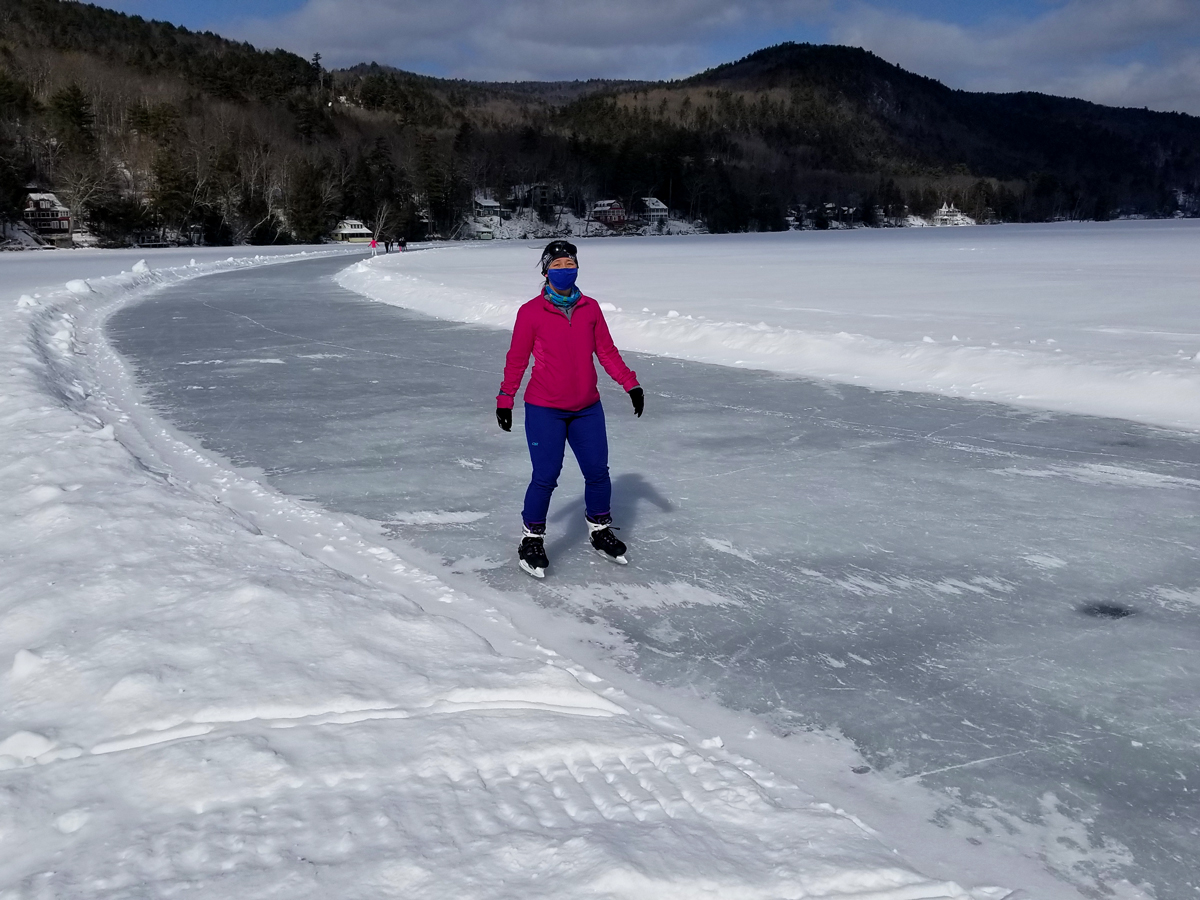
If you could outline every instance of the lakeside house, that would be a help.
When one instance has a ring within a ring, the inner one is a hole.
[[[369,242],[373,237],[373,232],[359,219],[348,218],[339,222],[332,235],[333,239],[340,242]]]
[[[666,204],[654,197],[641,197],[642,211],[642,216],[647,223],[653,225],[667,220],[669,211]]]
[[[48,240],[56,246],[70,247],[72,243],[72,230],[69,210],[60,202],[54,193],[34,191],[27,194],[23,218],[28,227],[44,240]]]
[[[474,203],[473,213],[476,218],[501,217],[501,204],[497,201],[488,197],[475,196]]]
[[[624,206],[617,200],[601,200],[594,204],[591,211],[591,218],[611,227],[617,227],[625,224],[627,216]]]
[[[936,226],[946,226],[975,225],[975,221],[963,213],[953,204],[946,202],[935,212],[932,218],[932,224]]]
[[[536,182],[538,183],[513,185],[509,194],[509,208],[531,207],[537,209],[544,209],[550,205],[552,194],[551,187],[546,182]]]

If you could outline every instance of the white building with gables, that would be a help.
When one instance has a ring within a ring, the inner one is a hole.
[[[359,219],[348,218],[339,222],[332,235],[335,240],[341,242],[369,242],[373,236],[372,231]]]
[[[946,202],[932,216],[932,224],[936,226],[954,226],[975,225],[976,223],[971,217],[967,216],[950,203]]]
[[[646,222],[650,224],[656,224],[667,220],[669,211],[666,204],[654,197],[642,197],[641,201],[643,209],[642,215]]]

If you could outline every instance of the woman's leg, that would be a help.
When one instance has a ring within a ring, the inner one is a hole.
[[[567,426],[566,437],[577,459],[585,481],[585,499],[586,515],[594,518],[610,514],[611,498],[611,483],[608,465],[608,447],[605,420],[602,404],[598,402],[591,406],[574,413]]]
[[[567,432],[567,412],[526,403],[525,408],[525,430],[533,469],[530,483],[526,493],[522,519],[526,526],[538,526],[544,531],[550,501],[562,468]]]

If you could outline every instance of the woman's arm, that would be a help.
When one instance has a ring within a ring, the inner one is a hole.
[[[597,319],[594,332],[595,338],[595,352],[603,367],[610,377],[628,392],[639,385],[635,372],[627,367],[614,343],[602,312],[597,304]]]
[[[503,409],[511,409],[527,368],[534,344],[534,333],[531,318],[524,306],[518,311],[509,351],[506,356],[503,378],[500,388],[500,392],[496,399],[497,407]]]

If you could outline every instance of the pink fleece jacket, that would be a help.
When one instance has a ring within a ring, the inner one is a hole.
[[[599,304],[590,297],[582,296],[573,307],[570,317],[540,295],[522,305],[518,312],[497,403],[498,408],[512,408],[531,354],[534,359],[534,366],[525,395],[526,403],[571,411],[579,410],[598,402],[597,375],[592,356],[596,354],[607,373],[627,391],[638,385],[636,374],[625,365],[612,339]]]

